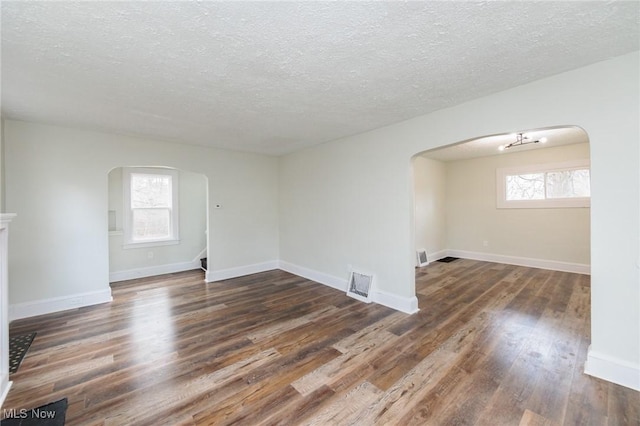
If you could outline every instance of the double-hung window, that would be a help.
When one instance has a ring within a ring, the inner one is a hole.
[[[124,222],[125,244],[126,248],[172,244],[179,243],[178,232],[178,172],[172,169],[150,168],[125,168],[123,178],[124,192]]]
[[[497,169],[497,208],[552,208],[575,207],[590,207],[590,165],[588,160],[578,160],[576,161],[530,166]]]

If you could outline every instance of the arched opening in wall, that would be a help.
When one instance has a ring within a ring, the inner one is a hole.
[[[430,274],[434,277],[448,269],[452,271],[466,259],[586,274],[590,271],[590,155],[588,134],[577,126],[557,126],[480,137],[455,143],[445,147],[421,152],[412,157],[413,193],[413,248],[416,268],[416,293],[420,306],[429,305],[420,293],[426,293]]]
[[[108,222],[109,244],[109,282],[113,282],[203,268],[208,251],[207,227],[208,207],[208,178],[203,174],[167,167],[151,166],[116,167],[108,173]]]

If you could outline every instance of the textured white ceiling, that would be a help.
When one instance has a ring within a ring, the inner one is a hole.
[[[2,112],[5,117],[62,124],[196,144],[267,153],[276,155],[397,122],[574,68],[639,49],[639,1],[626,2],[30,2],[2,1]]]

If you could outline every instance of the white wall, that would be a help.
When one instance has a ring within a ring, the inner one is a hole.
[[[345,140],[329,143],[281,157],[280,178],[280,248],[281,260],[293,265],[324,274],[328,280],[346,280],[350,268],[375,274],[375,287],[404,299],[415,297],[413,282],[414,248],[409,242],[409,234],[414,222],[407,222],[414,203],[408,196],[408,189],[414,186],[407,158],[391,144],[375,144],[369,149],[366,134]],[[402,221],[403,229],[398,229],[398,218]],[[388,128],[379,131],[383,136]]]
[[[587,268],[590,263],[590,208],[506,209],[497,209],[496,169],[500,168],[560,162],[579,159],[589,159],[589,143],[585,143],[518,152],[512,152],[499,155],[446,163],[446,177],[447,245],[448,249],[556,262],[573,264]]]
[[[576,125],[586,130],[591,144],[592,198],[591,207],[592,343],[589,360],[602,359],[604,363],[589,372],[614,380],[615,371],[627,371],[626,377],[640,388],[640,264],[640,166],[639,55],[635,52],[495,94],[387,127],[335,141],[281,157],[280,178],[280,251],[282,260],[327,276],[344,277],[348,263],[361,265],[377,273],[377,287],[400,297],[414,297],[413,184],[410,169],[410,158],[416,153],[480,136],[562,125]]]
[[[275,263],[278,258],[277,173],[278,159],[266,156],[171,143],[9,120],[5,124],[6,207],[20,217],[12,228],[12,247],[10,255],[10,301],[14,308],[14,316],[45,309],[47,301],[56,302],[57,310],[94,300],[109,293],[108,208],[108,172],[115,167],[144,165],[151,166],[168,166],[203,174],[208,177],[208,202],[222,204],[221,209],[211,211],[208,218],[209,263],[211,270],[243,270],[247,265]]]
[[[165,266],[176,265],[177,270],[187,268],[199,268],[199,255],[206,247],[207,187],[206,177],[202,174],[179,170],[178,175],[179,236],[180,240],[178,244],[139,248],[134,247],[124,248],[124,236],[122,232],[123,220],[123,168],[119,167],[110,171],[108,178],[109,186],[108,209],[115,212],[116,224],[116,232],[110,232],[109,243],[109,268],[112,279],[127,279],[132,276],[148,275],[154,275],[157,266]]]
[[[441,253],[448,248],[447,243],[447,227],[446,196],[447,192],[446,175],[446,163],[421,156],[416,156],[413,160],[414,195],[415,245],[416,250],[425,249],[428,255],[428,260],[431,261]]]

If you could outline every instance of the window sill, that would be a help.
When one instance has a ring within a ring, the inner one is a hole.
[[[513,200],[509,201],[503,200],[498,200],[497,207],[499,209],[541,209],[564,208],[590,208],[590,198],[566,198],[564,199],[555,199],[533,200]]]
[[[156,241],[133,243],[127,243],[122,246],[123,249],[130,249],[143,248],[156,247],[161,246],[176,245],[180,244],[180,240],[165,240],[163,241]]]

